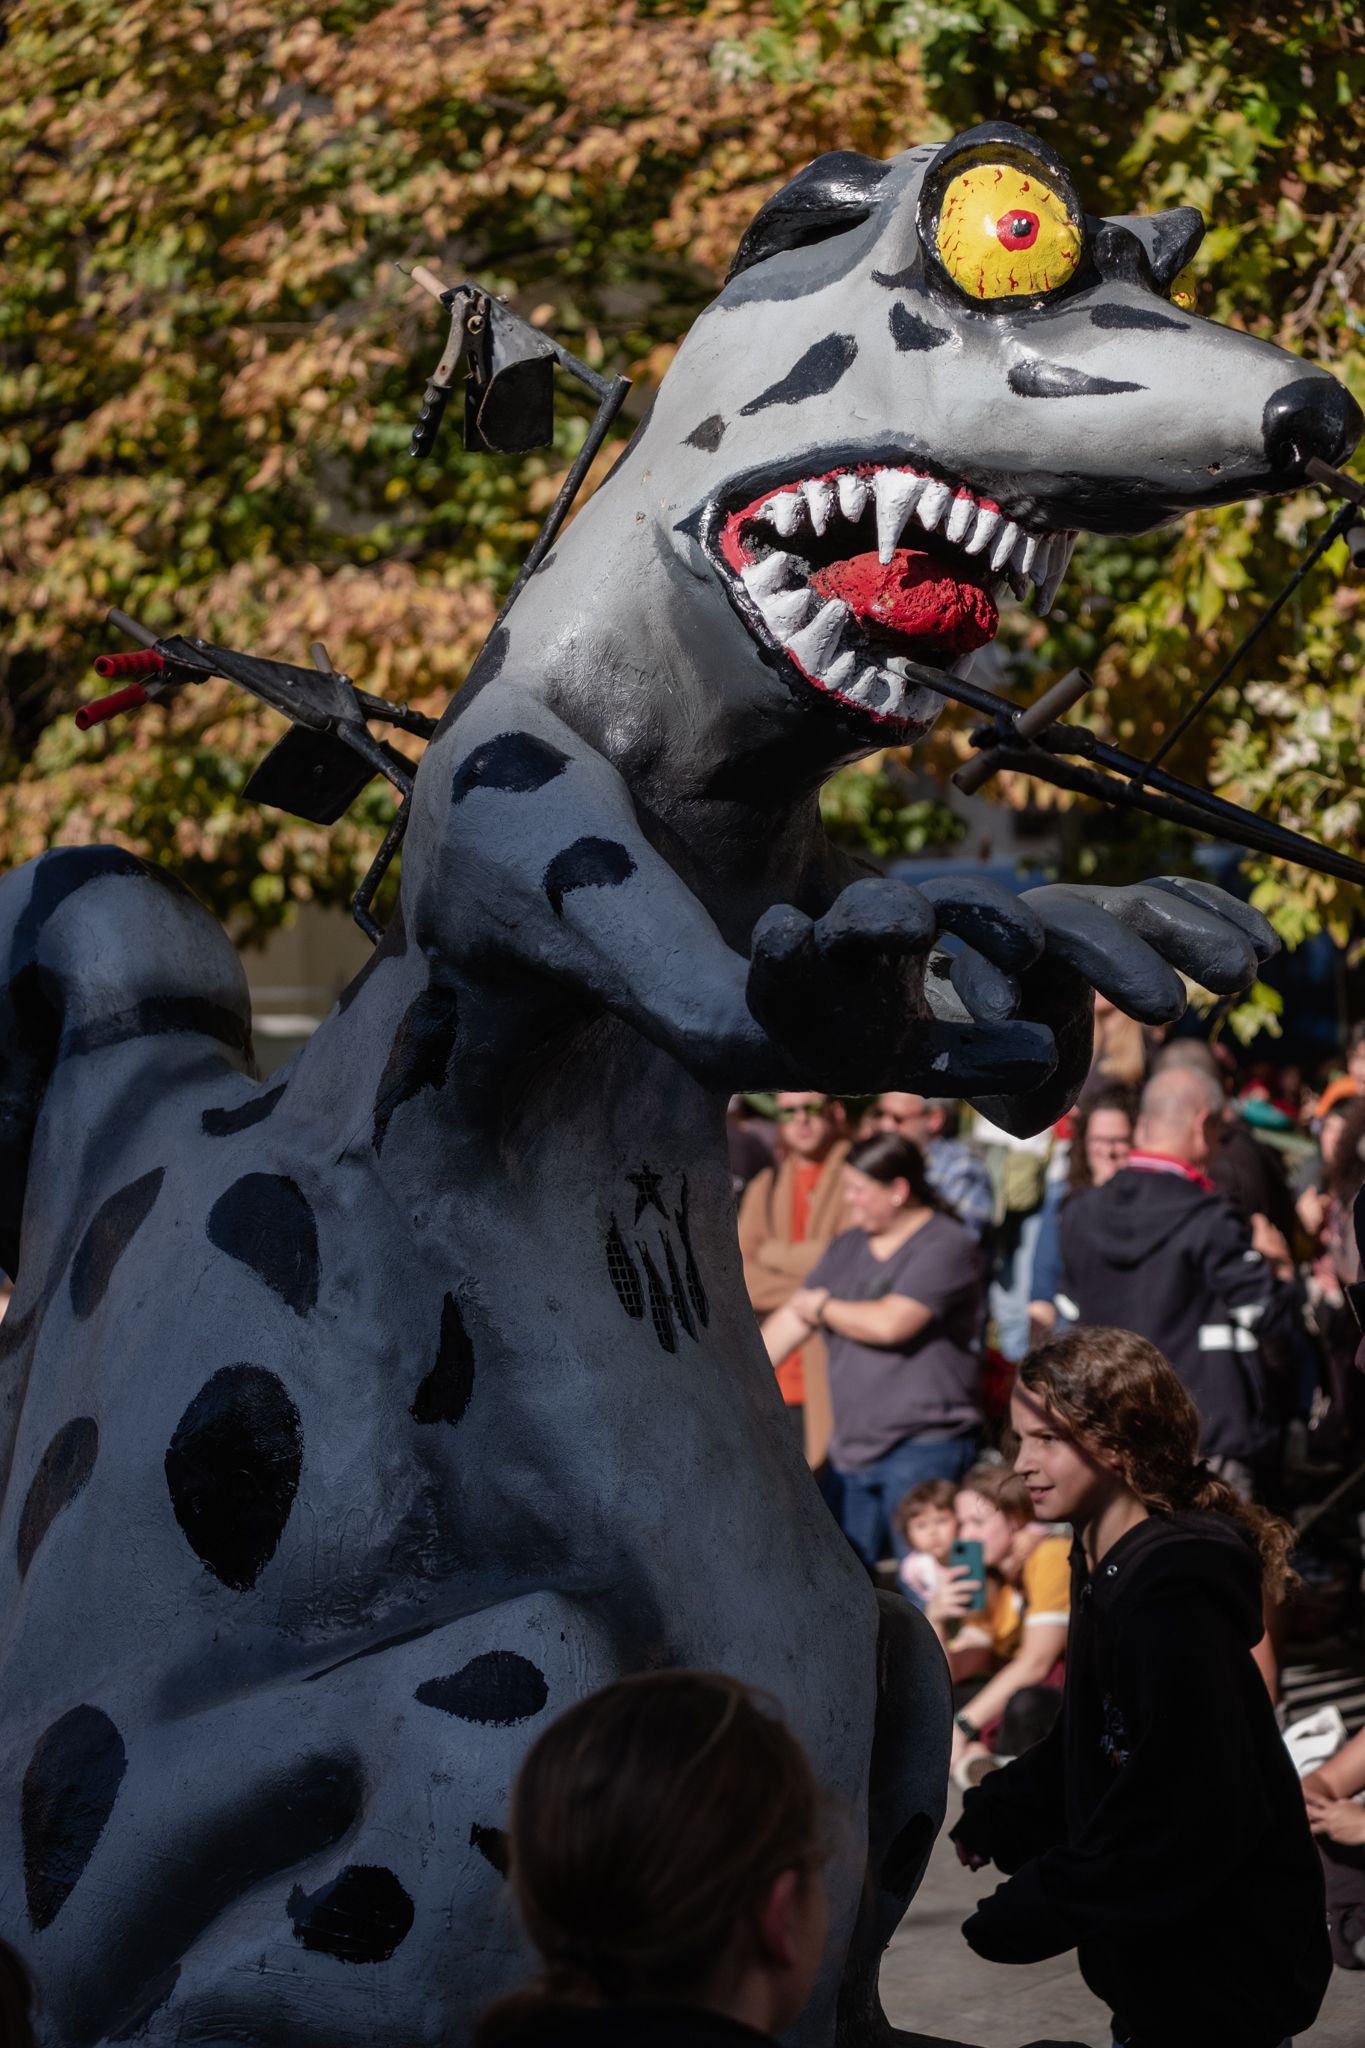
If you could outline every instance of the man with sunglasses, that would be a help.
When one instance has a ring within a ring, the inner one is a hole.
[[[794,1091],[776,1095],[776,1112],[781,1148],[778,1164],[759,1172],[744,1191],[737,1222],[749,1300],[760,1319],[783,1307],[804,1282],[835,1236],[850,1226],[843,1204],[841,1170],[850,1148],[842,1105],[816,1092]],[[831,1425],[824,1342],[814,1333],[776,1366],[779,1386],[793,1430],[800,1436],[812,1467],[822,1463]]]

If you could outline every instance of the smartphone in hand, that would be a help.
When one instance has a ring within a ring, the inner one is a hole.
[[[983,1545],[978,1541],[957,1540],[953,1543],[948,1555],[949,1571],[965,1567],[969,1581],[975,1582],[976,1590],[966,1611],[970,1613],[980,1613],[986,1608],[986,1590]]]

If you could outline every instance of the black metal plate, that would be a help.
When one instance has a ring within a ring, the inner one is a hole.
[[[256,768],[243,793],[248,800],[277,807],[305,820],[326,826],[338,821],[377,772],[369,763],[329,733],[292,726]]]

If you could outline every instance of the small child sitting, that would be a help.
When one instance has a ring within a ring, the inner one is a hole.
[[[945,1579],[950,1551],[957,1535],[957,1518],[954,1505],[956,1490],[954,1483],[946,1479],[934,1479],[917,1484],[896,1506],[892,1519],[896,1529],[910,1549],[899,1565],[900,1589],[913,1604],[923,1609]]]

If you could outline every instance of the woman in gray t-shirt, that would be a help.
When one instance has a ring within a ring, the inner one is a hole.
[[[892,1545],[904,1550],[890,1519],[897,1502],[922,1479],[961,1477],[975,1457],[980,1424],[978,1335],[985,1279],[980,1251],[973,1234],[943,1211],[929,1185],[922,1156],[914,1143],[883,1133],[854,1146],[843,1169],[845,1201],[856,1225],[835,1239],[802,1288],[764,1323],[765,1344],[774,1360],[784,1356],[816,1328],[826,1337],[834,1428],[830,1445],[831,1503],[849,1539],[870,1568]]]

